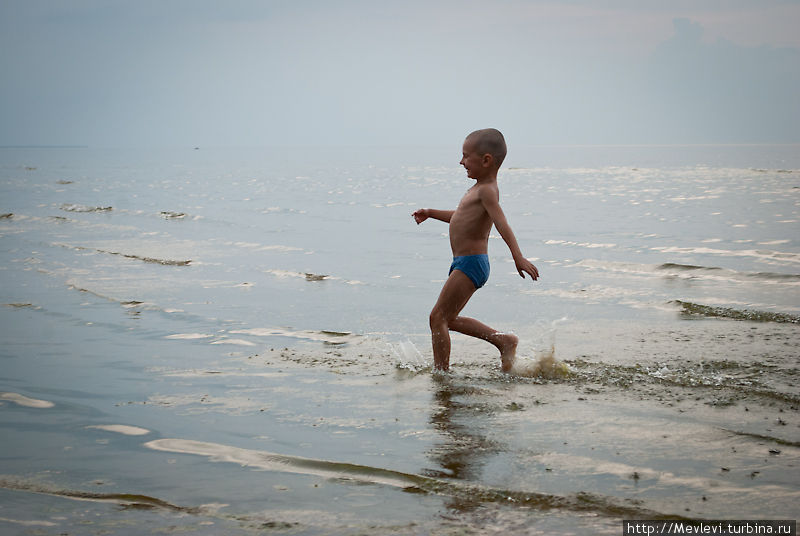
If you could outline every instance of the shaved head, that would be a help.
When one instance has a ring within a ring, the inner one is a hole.
[[[468,135],[467,139],[475,144],[476,153],[482,154],[491,154],[498,169],[505,158],[507,151],[507,147],[503,135],[498,129],[491,128],[476,130]]]

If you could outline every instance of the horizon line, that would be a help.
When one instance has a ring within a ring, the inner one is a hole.
[[[216,149],[257,148],[366,148],[445,147],[453,144],[445,143],[435,143],[431,144],[419,143],[373,144],[327,144],[312,143],[308,144],[278,144],[204,145],[143,145],[132,144],[122,145],[55,144],[18,144],[0,145],[0,149],[123,149],[127,148],[138,149],[185,149],[189,150]],[[566,148],[633,148],[708,147],[746,147],[793,146],[800,145],[800,141],[792,142],[750,142],[716,143],[712,142],[698,143],[552,143],[530,143],[510,144],[517,147]]]

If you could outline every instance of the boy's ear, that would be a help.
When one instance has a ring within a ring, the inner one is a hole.
[[[483,167],[491,167],[493,163],[494,160],[493,155],[489,154],[491,153],[487,153],[483,155],[482,162]]]

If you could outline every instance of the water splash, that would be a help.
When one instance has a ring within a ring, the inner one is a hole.
[[[546,350],[517,351],[517,356],[508,374],[525,377],[537,377],[547,379],[567,378],[571,372],[567,364],[555,358],[556,336],[557,326],[567,321],[567,316],[548,322],[539,320],[536,325],[540,334],[536,346]],[[534,354],[532,358],[521,357],[521,355],[530,353]]]
[[[407,339],[396,343],[387,343],[388,347],[395,356],[397,360],[396,365],[396,369],[405,370],[416,373],[425,370],[430,367],[430,364],[424,357],[414,344],[414,343]]]
[[[555,346],[551,346],[549,350],[541,351],[532,359],[518,357],[512,365],[509,374],[517,376],[528,377],[537,377],[547,379],[554,379],[565,378],[570,375],[570,370],[567,364],[555,358]]]

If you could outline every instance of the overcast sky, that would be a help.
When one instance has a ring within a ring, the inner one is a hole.
[[[473,129],[494,125],[519,144],[800,143],[800,0],[451,0],[322,0],[0,0],[0,145],[183,146],[330,145],[450,145]]]

